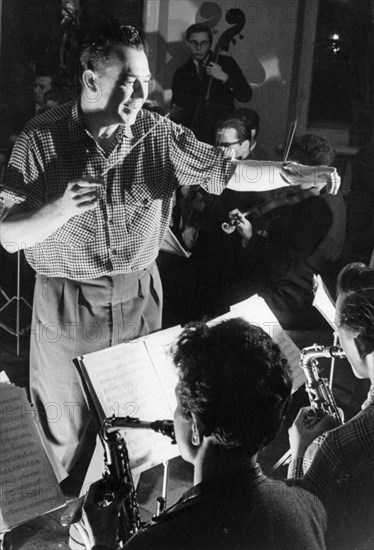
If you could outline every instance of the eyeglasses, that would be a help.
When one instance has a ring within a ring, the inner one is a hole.
[[[228,147],[233,146],[231,145],[239,144],[243,143],[243,140],[236,140],[238,141],[230,142],[219,142],[218,141],[217,146]]]
[[[204,48],[210,45],[210,42],[208,41],[203,41],[199,42],[194,40],[189,40],[188,43],[196,49],[200,47]]]

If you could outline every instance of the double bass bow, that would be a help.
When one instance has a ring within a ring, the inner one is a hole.
[[[213,53],[213,63],[217,63],[219,57],[222,51],[228,52],[231,44],[235,44],[236,40],[235,38],[238,34],[240,39],[244,38],[241,32],[245,25],[246,20],[243,11],[237,8],[232,8],[227,11],[225,16],[226,22],[232,26],[222,33],[218,40]],[[213,78],[211,75],[205,86],[203,86],[201,95],[191,123],[191,128],[194,132],[198,123],[204,115],[210,99],[211,89]]]

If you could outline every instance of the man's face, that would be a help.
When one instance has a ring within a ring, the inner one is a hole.
[[[190,52],[192,57],[197,61],[201,61],[205,59],[208,54],[210,46],[210,42],[209,38],[208,33],[204,32],[200,32],[198,33],[192,33],[187,41],[187,46]]]
[[[226,147],[234,151],[236,159],[243,159],[247,157],[250,151],[250,144],[249,140],[240,140],[236,129],[228,127],[226,128],[222,128],[217,130],[216,135],[216,145]]]
[[[368,374],[367,369],[359,353],[355,342],[356,334],[350,330],[340,326],[340,309],[342,301],[341,295],[340,297],[339,295],[336,303],[335,324],[338,328],[338,331],[340,344],[343,349],[355,375],[358,378],[368,378]]]
[[[36,76],[34,83],[34,99],[37,104],[42,105],[44,104],[44,96],[47,91],[51,89],[52,83],[52,76]]]
[[[129,125],[133,124],[139,111],[142,107],[148,95],[148,91],[150,76],[148,61],[144,51],[133,48],[125,47],[121,47],[113,53],[109,64],[96,72],[97,82],[97,110],[104,114],[106,124],[124,124]],[[90,98],[89,102],[93,103],[95,99]],[[82,101],[86,100],[83,96]]]

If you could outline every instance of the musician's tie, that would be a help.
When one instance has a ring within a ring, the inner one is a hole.
[[[204,62],[202,61],[198,61],[198,74],[199,80],[202,80],[204,76],[205,68]]]

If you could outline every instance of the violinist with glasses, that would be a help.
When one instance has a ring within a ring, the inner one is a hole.
[[[323,320],[313,306],[313,278],[316,273],[333,279],[337,271],[336,264],[342,252],[345,234],[345,208],[343,198],[339,192],[334,195],[323,190],[319,193],[315,189],[301,185],[296,188],[281,186],[271,189],[259,184],[255,187],[239,182],[228,186],[214,202],[208,250],[209,258],[206,262],[208,278],[215,277],[216,285],[206,289],[207,293],[211,292],[210,303],[214,304],[216,288],[224,288],[222,310],[213,314],[223,313],[232,304],[245,299],[256,293],[264,298],[283,328],[287,330],[318,330]],[[324,138],[312,135],[304,135],[294,141],[290,153],[290,166],[311,166],[321,173],[329,167],[333,172],[334,160],[334,150]],[[303,157],[300,153],[299,141],[302,143]],[[218,131],[222,133],[225,120]],[[338,178],[336,171],[331,175]]]

